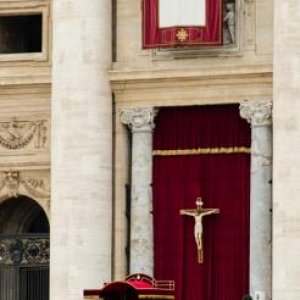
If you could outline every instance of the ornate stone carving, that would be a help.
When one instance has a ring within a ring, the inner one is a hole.
[[[44,179],[41,179],[29,178],[21,181],[22,184],[24,188],[30,194],[38,198],[46,198],[50,197],[50,192],[47,188]]]
[[[38,237],[34,235],[30,235],[16,237],[7,235],[7,236],[0,237],[0,266],[28,266],[32,265],[37,266],[48,266],[49,262],[50,254],[50,246],[49,239],[48,235],[42,235]]]
[[[131,128],[133,132],[144,131],[152,131],[154,127],[154,120],[156,113],[157,115],[157,110],[153,108],[137,108],[133,109],[123,110],[121,113],[121,122],[127,125]]]
[[[17,197],[18,195],[19,176],[19,173],[17,172],[4,172],[4,175],[2,180],[0,184],[0,191],[4,190],[5,188],[8,198],[14,197]]]
[[[264,126],[269,125],[271,124],[272,116],[272,102],[270,101],[254,101],[256,102],[249,101],[245,101],[240,104],[240,113],[241,117],[246,119],[253,126]]]
[[[44,148],[47,140],[47,120],[27,121],[18,121],[14,118],[9,122],[0,122],[0,146],[6,149],[13,150],[22,149],[31,144],[33,149],[39,149]]]
[[[33,199],[44,199],[42,198],[50,199],[50,182],[45,178],[35,178],[30,176],[26,176],[17,171],[9,171],[5,172],[0,172],[0,199],[6,199],[14,197],[17,197],[21,195],[25,195]]]

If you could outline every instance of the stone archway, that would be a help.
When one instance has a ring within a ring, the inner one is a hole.
[[[1,201],[0,205],[0,299],[13,300],[45,300],[49,299],[49,259],[50,255],[49,230],[49,222],[46,214],[43,208],[35,201],[27,196],[21,195]]]
[[[9,199],[4,201],[0,205],[0,234],[9,234],[32,233],[49,233],[49,222],[45,212],[42,208],[37,202],[26,196],[17,196],[19,197]]]
[[[50,217],[50,173],[48,169],[43,171],[6,171],[0,172],[0,204],[8,199],[13,198],[17,198],[20,196],[25,196],[31,199],[37,203],[44,211],[49,220]]]

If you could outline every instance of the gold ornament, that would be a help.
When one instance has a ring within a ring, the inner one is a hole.
[[[176,34],[177,39],[181,42],[182,42],[186,41],[189,35],[186,29],[182,28],[178,30]]]

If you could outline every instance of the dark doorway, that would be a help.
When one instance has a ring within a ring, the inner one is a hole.
[[[49,232],[49,223],[46,215],[42,208],[33,200],[22,195],[21,197],[9,199],[0,205],[0,299],[11,300],[49,300],[49,259],[50,255]]]

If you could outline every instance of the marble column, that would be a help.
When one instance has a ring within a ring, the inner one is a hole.
[[[51,160],[52,181],[51,218],[50,300],[83,300],[83,289],[92,289],[101,287],[103,283],[111,280],[111,252],[112,228],[111,223],[112,207],[112,105],[111,92],[108,76],[108,71],[111,67],[111,1],[93,0],[78,1],[70,0],[53,0],[53,36],[52,105],[52,137]]]
[[[153,276],[153,229],[152,206],[152,190],[151,186],[152,182],[152,133],[154,126],[155,109],[151,108],[137,108],[139,109],[126,110],[122,111],[121,117],[121,121],[129,126],[132,132],[132,162],[131,185],[131,215],[130,238],[130,273],[134,273],[141,272]]]
[[[272,129],[271,125],[272,109],[272,105],[271,101],[257,101],[255,102],[245,102],[240,105],[240,115],[244,118],[251,124],[251,171],[250,214],[250,293],[254,300],[271,300],[272,276],[272,183]]]

